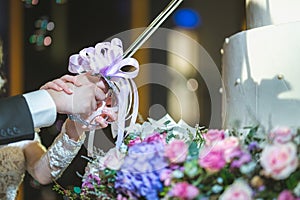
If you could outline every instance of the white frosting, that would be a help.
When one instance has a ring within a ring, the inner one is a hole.
[[[253,28],[269,25],[285,23],[289,22],[300,21],[300,0],[246,0],[246,4],[247,26],[248,29]]]
[[[238,121],[241,126],[248,126],[260,124],[267,130],[279,125],[294,126],[300,126],[300,26],[300,22],[294,22],[273,26],[267,26],[238,33],[230,37],[224,44],[224,52],[222,62],[223,78],[225,87],[223,93],[223,110],[222,114],[225,127],[229,127],[236,126]]]

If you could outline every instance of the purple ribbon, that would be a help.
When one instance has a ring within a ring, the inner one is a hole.
[[[123,53],[123,48],[121,40],[117,38],[113,38],[111,42],[105,42],[99,43],[94,47],[90,47],[82,49],[79,53],[74,55],[70,56],[69,63],[69,71],[73,73],[80,73],[90,71],[96,74],[100,74],[107,78],[114,77],[131,79],[137,77],[139,70],[139,64],[137,60],[133,58],[128,58],[122,59]],[[133,70],[129,71],[122,71],[122,67],[129,66],[133,67]]]

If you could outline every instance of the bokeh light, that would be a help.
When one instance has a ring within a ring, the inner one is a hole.
[[[32,0],[31,4],[33,5],[37,5],[39,2],[39,0]]]
[[[198,86],[198,81],[196,79],[192,78],[187,81],[187,86],[188,90],[193,91],[193,92],[197,90],[199,85]]]
[[[48,22],[48,21],[49,20],[46,19],[42,20],[40,28],[44,30],[46,30]]]
[[[27,7],[38,5],[39,1],[40,0],[22,0],[22,2],[24,2]],[[67,0],[56,0],[54,1],[58,4],[62,4],[67,3]]]
[[[176,11],[173,16],[174,21],[177,26],[189,29],[195,28],[201,25],[202,22],[200,16],[198,12],[192,9],[187,8],[183,8]]]
[[[44,46],[50,46],[52,42],[52,38],[50,36],[46,36],[44,39]]]
[[[42,46],[43,45],[44,37],[43,35],[38,35],[36,41],[37,46]]]
[[[42,47],[47,47],[51,45],[52,43],[52,38],[50,34],[54,29],[55,27],[55,25],[53,21],[49,21],[49,17],[47,16],[42,16],[34,22],[35,30],[35,31],[29,38],[29,43],[35,45],[37,50],[41,50],[45,48]]]
[[[31,44],[35,44],[36,42],[36,37],[38,36],[34,35],[31,35],[29,39],[29,41]]]
[[[63,4],[67,2],[67,0],[56,0],[56,3],[59,4]]]
[[[36,20],[34,24],[35,26],[35,28],[40,28],[42,20],[38,19],[39,20]]]
[[[55,27],[55,26],[54,22],[49,22],[47,25],[47,29],[48,31],[52,31]]]
[[[25,5],[27,7],[35,6],[38,5],[39,1],[40,0],[22,0],[22,1]]]

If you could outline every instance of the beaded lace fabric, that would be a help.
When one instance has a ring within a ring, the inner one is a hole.
[[[0,146],[0,200],[15,200],[17,195],[18,189],[23,180],[25,174],[26,168],[26,163],[25,156],[23,152],[23,147],[31,141],[22,141],[5,146]],[[61,176],[65,169],[69,166],[73,159],[77,154],[81,147],[85,139],[85,134],[76,142],[70,139],[66,133],[60,133],[49,148],[46,153],[42,156],[41,161],[50,167],[51,171],[51,176],[53,179],[57,179]]]
[[[25,171],[25,156],[24,156],[22,148],[18,147],[10,146],[0,147],[0,199],[3,200],[13,200],[15,199],[17,194],[18,188],[23,179]]]

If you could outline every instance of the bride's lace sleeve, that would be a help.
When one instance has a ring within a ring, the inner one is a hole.
[[[53,180],[55,180],[59,178],[67,167],[68,167],[74,158],[77,154],[85,140],[85,134],[82,134],[80,138],[76,141],[70,139],[66,132],[65,125],[66,121],[61,132],[56,138],[52,144],[39,160],[33,166],[32,170],[27,169],[32,176],[38,181],[42,184],[47,184]]]
[[[65,169],[69,166],[73,159],[77,154],[81,147],[83,143],[85,138],[85,134],[82,135],[78,141],[71,140],[67,134],[63,133],[61,133],[54,141],[50,148],[48,150],[46,154],[48,158],[49,164],[50,169],[52,178],[55,179],[59,178]]]

